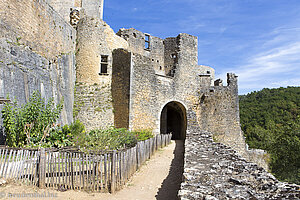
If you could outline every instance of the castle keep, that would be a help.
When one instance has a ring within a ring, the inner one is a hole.
[[[223,86],[222,79],[215,80],[213,67],[198,65],[197,37],[184,33],[177,36],[164,39],[133,29],[121,29],[116,33],[102,20],[103,12],[103,0],[0,0],[0,96],[4,98],[8,95],[22,103],[27,102],[33,91],[39,90],[46,99],[53,97],[57,103],[64,98],[64,107],[61,116],[61,123],[66,124],[78,119],[84,123],[89,130],[95,128],[106,128],[112,126],[126,128],[133,130],[144,129],[151,129],[155,134],[173,133],[173,139],[185,139],[191,130],[198,129],[214,133],[215,139],[229,145],[246,157],[257,157],[255,152],[251,153],[247,151],[244,139],[240,128],[239,117],[237,76],[231,73],[227,74],[227,85]]]

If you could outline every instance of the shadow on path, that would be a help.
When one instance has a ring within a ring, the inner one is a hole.
[[[184,168],[184,140],[175,140],[176,145],[173,154],[174,154],[174,158],[172,161],[170,168],[169,173],[165,180],[163,182],[156,196],[156,200],[178,200],[178,193],[182,179]]]

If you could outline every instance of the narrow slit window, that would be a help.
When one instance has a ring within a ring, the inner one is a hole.
[[[145,49],[150,49],[150,35],[146,34],[145,35]]]
[[[108,55],[101,55],[100,71],[99,75],[100,74],[101,75],[107,75],[108,69],[107,71],[108,67]]]

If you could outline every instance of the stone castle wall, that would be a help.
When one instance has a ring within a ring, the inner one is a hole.
[[[0,37],[8,39],[19,44],[30,47],[30,49],[48,59],[52,59],[62,54],[74,53],[76,35],[76,31],[67,23],[64,20],[52,7],[47,4],[45,0],[0,0],[1,9],[0,12]]]
[[[206,66],[198,66],[197,37],[183,33],[175,37],[163,39],[132,29],[121,29],[117,34],[102,20],[103,8],[103,0],[65,0],[0,0],[1,9],[0,14],[0,96],[10,95],[21,103],[25,103],[33,91],[39,90],[46,99],[54,97],[56,104],[64,98],[64,108],[60,119],[63,124],[72,122],[74,113],[75,119],[79,119],[86,125],[88,130],[96,128],[106,128],[110,126],[123,127],[131,129],[151,129],[156,133],[160,133],[162,126],[166,120],[166,113],[164,109],[169,104],[171,109],[177,109],[185,112],[181,116],[187,125],[188,130],[199,127],[203,130],[213,132],[215,139],[231,146],[247,158],[259,158],[258,162],[263,161],[264,154],[255,151],[247,152],[243,135],[240,128],[239,119],[237,77],[230,73],[228,77],[228,86],[223,86],[219,80],[213,86],[214,76],[214,70]],[[69,24],[71,8],[82,10],[79,23],[74,26],[76,30]],[[76,90],[74,90],[75,78],[75,62],[76,64]],[[75,107],[73,110],[74,98],[75,93]],[[103,63],[106,67],[103,73]]]
[[[114,124],[116,128],[129,128],[129,117],[130,89],[131,83],[130,85],[131,66],[132,68],[131,61],[131,53],[123,49],[117,49],[113,51],[113,59],[112,82],[112,96],[113,100],[114,118]]]
[[[239,118],[239,107],[238,103],[237,82],[237,77],[233,74],[228,74],[228,86],[221,86],[203,87],[199,92],[199,98],[197,106],[197,117],[201,130],[209,131],[213,133],[216,140],[229,144],[235,149],[242,153],[245,152],[245,142],[242,135],[240,127]]]
[[[166,43],[161,39],[153,39],[150,35],[150,49],[144,49],[145,41],[145,34],[132,29],[124,29],[118,32],[120,36],[128,41],[129,49],[135,50],[131,55],[131,57],[124,60],[127,65],[126,70],[130,70],[129,115],[128,117],[130,129],[151,129],[156,133],[160,133],[160,123],[162,111],[165,105],[171,102],[177,102],[183,105],[186,110],[193,112],[194,102],[197,97],[199,88],[205,86],[210,86],[211,82],[211,75],[214,75],[213,69],[211,74],[202,78],[196,75],[201,67],[197,65],[197,38],[186,34],[181,34],[175,38],[168,38]],[[124,57],[119,54],[128,55],[130,53],[124,50],[118,50],[118,56],[113,57],[114,62],[113,67],[118,69],[122,67],[122,60]],[[172,64],[177,66],[172,75],[166,74],[164,70],[167,62]],[[158,72],[157,63],[163,66],[160,73]],[[163,53],[163,57],[158,56],[159,53]],[[202,71],[209,70],[206,66]],[[164,47],[159,44],[164,42]],[[176,53],[176,59],[172,54]],[[203,82],[203,78],[208,80]],[[193,116],[189,114],[186,116]],[[125,76],[128,78],[128,74]]]
[[[70,14],[71,8],[74,9],[76,5],[76,7],[81,7],[81,2],[78,1],[75,3],[75,0],[46,0],[48,4],[52,7],[62,16],[66,23],[70,21]],[[74,4],[76,4],[77,2],[77,5]]]
[[[123,39],[115,34],[113,30],[101,19],[87,16],[82,18],[77,25],[76,65],[76,94],[75,92],[76,103],[75,118],[83,122],[88,130],[98,128],[106,128],[114,125],[114,113],[112,97],[112,72],[113,74],[112,65],[113,61],[112,54],[113,50],[119,48],[127,48],[128,46],[127,42]],[[101,73],[101,65],[106,64],[107,69],[106,73]],[[106,57],[104,60],[103,56]]]
[[[110,127],[114,125],[114,117],[112,101],[111,89],[110,85],[100,85],[96,83],[92,85],[87,84],[83,83],[76,83],[75,90],[75,94],[74,115],[74,119],[78,119],[85,125],[87,130],[96,129],[104,129]]]
[[[43,0],[24,0],[20,1],[16,0],[1,0],[0,21],[0,89],[2,98],[9,94],[11,99],[15,99],[21,104],[27,102],[31,94],[36,90],[40,91],[43,97],[47,99],[53,97],[56,103],[64,99],[64,105],[61,117],[61,124],[71,123],[73,119],[72,115],[74,98],[75,68],[75,56],[74,54],[76,33],[74,29]]]
[[[156,74],[163,74],[164,68],[164,40],[160,38],[152,36],[152,35],[144,33],[133,28],[129,28],[131,29],[120,29],[117,34],[128,42],[128,50],[133,53],[135,54],[139,54],[148,57],[150,57],[152,62],[151,65],[154,69]],[[146,36],[147,35],[149,38],[149,48],[146,48],[145,42]]]
[[[194,109],[195,111],[198,124],[200,130],[207,131],[213,133],[213,139],[218,142],[225,144],[231,147],[241,155],[248,160],[256,163],[260,166],[267,170],[268,170],[268,156],[266,152],[262,150],[254,149],[249,150],[247,146],[240,126],[238,93],[237,78],[236,74],[228,73],[227,76],[227,86],[221,85],[219,80],[215,82],[214,86],[207,87],[203,87],[199,90],[198,97],[196,101]]]

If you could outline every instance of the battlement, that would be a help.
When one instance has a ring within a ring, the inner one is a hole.
[[[70,22],[71,21],[70,16],[74,10],[81,11],[81,15],[84,15],[100,19],[103,19],[103,14],[104,0],[47,0],[48,3],[64,18],[66,22]]]

